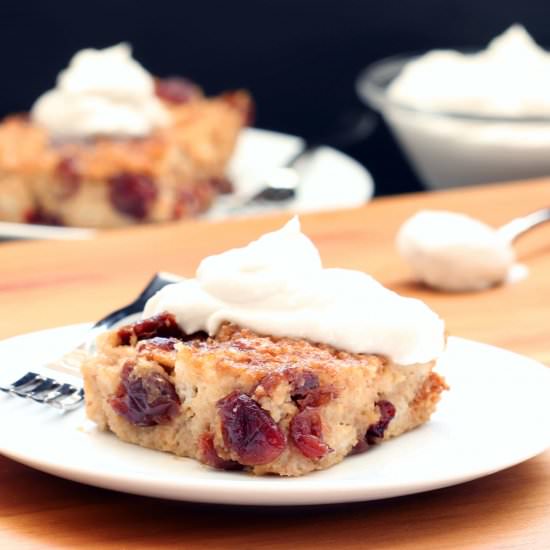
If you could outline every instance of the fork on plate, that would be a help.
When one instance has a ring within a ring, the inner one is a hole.
[[[108,314],[93,325],[83,342],[77,347],[71,350],[55,361],[45,366],[49,370],[67,373],[78,376],[80,362],[95,348],[95,341],[98,334],[107,330],[128,317],[141,312],[149,298],[166,285],[180,281],[181,278],[170,273],[160,272],[155,275],[135,300],[129,304]],[[84,402],[84,389],[74,384],[65,383],[45,375],[30,371],[14,382],[6,385],[0,385],[0,390],[14,396],[24,397],[39,403],[46,404],[63,411],[70,411],[79,407]]]

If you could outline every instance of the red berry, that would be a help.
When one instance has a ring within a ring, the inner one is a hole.
[[[155,92],[158,97],[163,100],[171,103],[178,104],[185,103],[196,97],[200,97],[200,89],[190,80],[180,77],[168,77],[170,78],[157,79],[155,83]]]
[[[380,419],[375,425],[370,426],[366,434],[366,441],[370,444],[376,443],[376,439],[383,438],[386,429],[396,413],[395,407],[391,402],[384,400],[379,400],[376,404],[380,411]]]
[[[157,188],[153,180],[149,177],[142,174],[126,173],[121,173],[110,178],[109,183],[110,199],[115,209],[124,214],[132,217],[136,219],[144,219],[148,214],[157,196]]]
[[[230,460],[224,460],[218,455],[214,445],[213,434],[209,433],[204,433],[200,436],[198,444],[200,457],[200,461],[216,469],[231,470],[238,470],[244,467],[237,462]]]
[[[301,371],[296,371],[292,370],[287,373],[292,386],[291,398],[301,410],[310,407],[316,407],[327,404],[330,400],[336,396],[336,392],[334,388],[328,385],[324,386],[321,385],[318,375],[310,371],[305,370]]]
[[[348,456],[352,455],[361,454],[367,451],[369,447],[368,443],[367,443],[366,439],[362,438],[361,438],[350,451]]]
[[[286,446],[285,436],[268,412],[261,408],[259,404],[247,395],[239,391],[235,391],[218,401],[217,405],[221,420],[224,443],[230,451],[236,454],[240,463],[246,465],[260,465],[270,463],[280,456]]]
[[[129,345],[134,344],[138,341],[160,337],[161,338],[176,338],[182,340],[188,338],[177,323],[174,315],[168,312],[164,312],[159,314],[122,327],[118,329],[118,336],[121,345]]]
[[[117,413],[136,426],[145,427],[168,423],[179,413],[180,401],[173,384],[165,377],[157,372],[152,372],[142,376],[133,376],[134,366],[128,362],[123,368],[121,375],[121,380],[116,395],[110,400],[110,404]]]
[[[268,374],[261,379],[257,387],[262,387],[262,392],[268,395],[268,396],[272,396],[277,387],[285,378],[285,373],[278,371],[273,371]],[[233,340],[232,345],[235,348],[241,351],[245,351],[250,349],[250,344],[246,340],[242,340]]]
[[[138,344],[137,349],[138,351],[157,350],[165,351],[166,352],[175,351],[175,346],[180,340],[176,338],[172,337],[160,337],[156,336],[150,339],[145,340]]]
[[[291,421],[289,431],[291,440],[305,457],[316,460],[323,458],[326,454],[332,450],[323,440],[321,419],[318,411],[314,408],[306,408],[295,415]]]
[[[211,178],[210,183],[213,188],[220,194],[228,194],[233,192],[234,188],[233,184],[229,178],[225,177],[219,177],[217,178]]]
[[[62,220],[59,216],[45,212],[39,208],[29,211],[25,213],[25,219],[26,223],[45,225],[58,226],[63,226],[64,224]]]
[[[197,194],[194,190],[186,189],[181,189],[176,192],[175,202],[172,217],[176,220],[185,217],[190,217],[200,212],[201,208]]]
[[[73,157],[63,157],[57,165],[56,170],[57,182],[56,191],[57,197],[61,200],[66,200],[73,196],[79,189],[81,181],[81,176],[77,162]]]

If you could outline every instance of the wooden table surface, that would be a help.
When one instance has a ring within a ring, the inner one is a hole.
[[[423,494],[375,502],[299,508],[255,508],[189,504],[126,495],[62,480],[0,457],[0,548],[109,548],[152,547],[269,549],[278,548],[354,549],[359,548],[447,549],[462,548],[550,549],[550,450],[525,463],[476,481]],[[387,285],[407,295],[419,296],[446,319],[449,333],[505,347],[550,364],[550,224],[519,240],[517,247],[519,257],[530,269],[529,277],[521,282],[479,293],[449,295],[430,291],[413,282],[407,269],[396,253],[392,243],[398,226],[418,208],[443,208],[466,212],[495,225],[550,203],[550,180],[521,183],[379,199],[360,209],[303,216],[303,227],[319,247],[326,265],[366,270]],[[274,216],[215,224],[199,222],[107,232],[88,242],[16,242],[0,244],[0,338],[38,329],[94,319],[131,300],[155,271],[162,270],[191,275],[201,257],[246,243],[266,231],[279,227],[289,216]],[[510,445],[522,434],[510,434]],[[519,411],[531,422],[528,411]]]

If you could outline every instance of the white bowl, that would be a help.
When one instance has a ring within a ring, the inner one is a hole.
[[[359,75],[356,85],[357,92],[363,101],[376,110],[381,112],[419,177],[428,188],[434,189],[491,182],[513,180],[550,175],[550,118],[538,117],[525,118],[492,116],[472,113],[467,114],[417,109],[392,100],[387,93],[390,84],[400,73],[404,66],[418,56],[407,55],[384,59],[369,66]]]

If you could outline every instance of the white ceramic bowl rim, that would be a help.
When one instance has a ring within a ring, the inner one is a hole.
[[[474,122],[479,122],[525,124],[550,124],[550,116],[533,116],[525,117],[496,115],[476,113],[469,113],[427,109],[414,107],[413,105],[389,99],[387,92],[389,85],[397,76],[406,64],[421,56],[421,52],[416,53],[400,54],[376,61],[366,67],[359,75],[356,81],[356,92],[363,101],[372,108],[382,112],[389,107],[396,108],[413,113],[438,117],[450,118]],[[465,53],[473,53],[477,50],[464,48],[458,51]]]

